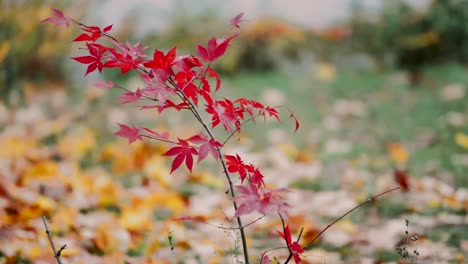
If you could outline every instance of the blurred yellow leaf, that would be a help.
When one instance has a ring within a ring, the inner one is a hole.
[[[30,247],[23,253],[25,253],[25,257],[26,256],[30,259],[34,259],[39,257],[42,256],[44,251],[43,248],[37,245],[35,245]]]
[[[441,201],[438,199],[431,199],[433,200],[429,200],[427,203],[427,206],[431,208],[437,208],[441,206]]]
[[[151,228],[151,218],[152,220],[151,210],[142,206],[136,207],[127,207],[122,209],[122,214],[119,220],[120,224],[125,228],[130,231],[136,231],[147,230]]]
[[[55,209],[56,207],[56,202],[51,199],[45,196],[40,195],[33,205],[36,206],[41,209],[45,212],[49,212]]]
[[[154,193],[145,200],[145,205],[149,208],[153,208],[157,206],[165,207],[171,209],[175,216],[176,215],[180,215],[184,211],[186,207],[185,202],[182,196],[176,193],[165,193],[167,194]]]
[[[158,154],[156,154],[148,160],[145,164],[144,171],[148,177],[155,179],[161,186],[165,188],[169,188],[170,186],[170,172],[164,161],[163,157],[162,157]]]
[[[92,130],[88,128],[80,128],[68,135],[63,138],[59,141],[59,149],[63,154],[72,158],[77,159],[81,157],[94,147],[96,143],[95,136]]]
[[[30,181],[34,180],[35,179],[45,179],[58,177],[59,170],[57,166],[54,162],[46,160],[47,161],[41,161],[35,165],[27,169],[22,180],[22,184],[28,185]]]
[[[96,189],[95,190],[99,195],[99,205],[101,206],[114,205],[118,203],[117,199],[118,199],[119,188],[118,185],[113,182],[112,181],[109,177],[101,176],[96,180],[93,183]]]
[[[389,143],[387,146],[388,151],[393,161],[397,162],[398,163],[404,163],[408,161],[409,157],[408,151],[407,150],[402,144],[398,143]]]
[[[460,133],[456,133],[455,138],[455,143],[465,149],[468,149],[468,135],[467,135],[463,133],[459,132]]]
[[[0,63],[2,63],[2,62],[5,58],[8,53],[8,52],[10,48],[10,43],[8,42],[2,42],[4,43],[0,43]]]
[[[67,245],[66,249],[61,252],[61,256],[66,257],[64,258],[71,257],[81,254],[81,250],[77,247],[71,247]]]
[[[315,76],[318,80],[327,81],[334,80],[336,76],[336,68],[333,64],[327,63],[319,63],[316,67],[314,72]]]
[[[34,141],[23,138],[17,137],[10,137],[8,138],[4,138],[0,139],[0,146],[2,146],[0,149],[0,157],[9,158],[17,158],[26,154],[28,150],[32,149],[36,146]]]
[[[131,242],[131,238],[130,233],[121,226],[115,221],[102,223],[96,227],[94,235],[93,242],[101,251],[110,257],[109,255],[117,256],[121,255],[121,252],[126,252],[130,247]],[[119,261],[116,263],[124,263]]]

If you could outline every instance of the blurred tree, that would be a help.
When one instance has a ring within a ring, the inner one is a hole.
[[[389,54],[394,58],[394,65],[408,71],[411,84],[416,84],[420,82],[422,69],[429,64],[452,61],[466,63],[468,59],[468,0],[433,0],[426,9],[417,10],[402,0],[384,1],[382,11],[377,16],[370,16],[359,1],[354,1],[350,23],[352,30],[352,46],[354,51],[365,52],[374,57],[379,65],[383,66]]]
[[[46,17],[50,16],[50,7],[63,8],[67,1],[58,1],[32,0],[26,1],[0,0],[0,100],[4,101],[8,104],[15,105],[24,99],[29,90],[37,86],[37,82],[45,81],[52,83],[60,84],[65,79],[65,73],[63,63],[67,56],[69,45],[59,41],[70,37],[62,35],[69,35],[73,33],[71,30],[58,31],[44,25],[39,22]]]
[[[300,28],[281,20],[272,18],[263,18],[252,22],[246,23],[242,25],[242,29],[243,33],[233,42],[228,52],[215,66],[220,71],[224,73],[233,73],[240,70],[271,70],[276,68],[283,59],[292,60],[298,60],[300,56],[300,49],[305,45],[305,36],[304,31]],[[188,52],[195,52],[194,48],[199,44],[206,45],[205,40],[214,36],[221,37],[226,34],[223,24],[226,25],[224,19],[221,19],[213,13],[206,13],[199,16],[186,16],[180,15],[172,17],[174,19],[166,31],[154,36],[149,36],[150,41],[145,41],[145,43],[151,43],[152,46],[169,48],[171,44],[176,43],[178,49]]]

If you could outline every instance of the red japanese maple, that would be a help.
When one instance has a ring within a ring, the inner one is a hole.
[[[174,109],[178,111],[189,111],[201,125],[200,132],[185,139],[173,137],[167,132],[162,133],[149,128],[118,124],[120,129],[114,134],[127,139],[129,143],[147,138],[161,141],[172,145],[162,156],[172,157],[171,166],[171,174],[183,165],[191,172],[193,168],[195,157],[200,163],[210,155],[223,166],[235,212],[243,244],[245,263],[249,263],[248,252],[241,216],[255,211],[264,214],[276,212],[284,219],[288,218],[287,210],[289,206],[284,199],[287,188],[272,189],[265,186],[264,177],[259,168],[249,163],[245,163],[239,155],[226,155],[222,152],[225,144],[235,133],[241,132],[243,125],[257,117],[280,119],[278,107],[266,106],[257,101],[245,98],[233,100],[227,98],[216,99],[214,95],[221,87],[221,80],[219,75],[211,65],[225,54],[232,41],[238,36],[239,32],[235,32],[223,37],[212,37],[205,46],[199,44],[196,48],[196,55],[192,54],[177,56],[177,50],[175,46],[165,52],[156,48],[151,57],[144,54],[146,48],[139,43],[120,42],[110,34],[112,25],[102,28],[95,26],[88,26],[65,16],[62,11],[53,9],[54,16],[41,21],[58,25],[77,24],[83,32],[72,41],[85,43],[87,55],[71,58],[87,67],[85,75],[98,70],[100,74],[104,68],[117,68],[123,74],[133,71],[137,72],[145,86],[135,89],[127,89],[111,81],[104,81],[93,83],[97,87],[106,89],[111,88],[124,90],[118,99],[123,105],[138,102],[145,104],[138,106],[141,110],[156,109],[160,115],[167,109]],[[302,253],[300,246],[295,242],[291,242],[291,234],[287,232],[278,234],[286,240],[296,262],[300,261],[298,254]],[[231,20],[231,30],[238,30],[244,20],[242,12]],[[219,127],[227,131],[230,135],[223,143],[216,136],[214,129]],[[107,45],[97,43],[102,38],[107,38],[111,44]],[[241,185],[233,186],[233,177],[239,177]],[[296,131],[300,125],[292,112],[288,109],[296,124]],[[270,259],[262,256],[262,263],[267,263]],[[209,121],[205,121],[206,115]]]

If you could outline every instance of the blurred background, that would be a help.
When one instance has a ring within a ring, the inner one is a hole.
[[[112,33],[118,40],[143,43],[150,55],[155,48],[167,50],[176,44],[179,54],[194,52],[196,45],[205,43],[213,36],[223,36],[229,29],[229,19],[245,11],[241,33],[215,67],[222,75],[222,96],[253,98],[270,105],[286,105],[291,107],[301,122],[301,128],[296,135],[286,114],[280,124],[267,122],[250,125],[227,150],[243,154],[261,168],[275,187],[291,187],[292,221],[298,229],[305,227],[304,243],[333,219],[377,192],[398,185],[403,190],[353,214],[328,231],[318,243],[304,254],[306,263],[396,263],[401,257],[394,248],[416,233],[420,239],[412,244],[419,254],[409,254],[425,263],[463,263],[468,248],[467,219],[468,197],[468,0],[415,0],[409,1],[345,0],[321,1],[241,0],[228,3],[212,0],[140,0],[64,1],[44,0],[16,1],[0,0],[0,263],[50,263],[47,241],[42,235],[41,215],[49,216],[58,241],[68,245],[65,255],[72,263],[167,263],[209,263],[229,263],[236,248],[232,234],[223,232],[208,240],[203,234],[221,231],[202,225],[187,226],[167,220],[185,214],[223,221],[229,214],[229,202],[223,194],[223,178],[216,174],[216,163],[200,164],[193,174],[183,171],[170,176],[167,161],[159,157],[168,147],[151,141],[129,145],[111,134],[118,129],[116,123],[140,124],[185,134],[198,131],[195,124],[187,125],[188,116],[174,114],[163,116],[118,103],[119,91],[104,91],[90,85],[94,80],[111,80],[130,89],[136,89],[138,76],[106,69],[101,77],[95,73],[83,77],[86,68],[68,59],[80,54],[79,45],[70,41],[80,33],[76,27],[60,28],[39,22],[51,15],[50,7],[63,10],[66,15],[89,25],[106,26],[113,23]],[[272,231],[279,222],[273,218],[260,221],[250,242],[255,252],[278,246]]]

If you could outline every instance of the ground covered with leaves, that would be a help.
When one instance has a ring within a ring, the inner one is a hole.
[[[330,64],[315,68],[313,79],[288,75],[253,75],[234,77],[224,84],[235,94],[250,93],[269,104],[291,105],[304,125],[295,137],[289,127],[258,123],[230,143],[229,152],[238,153],[262,169],[272,187],[290,187],[291,227],[304,227],[301,241],[308,241],[335,219],[376,193],[399,185],[402,190],[390,194],[360,209],[333,226],[303,256],[304,263],[395,263],[402,260],[396,248],[408,243],[407,252],[418,263],[463,263],[468,249],[467,225],[468,195],[467,179],[468,117],[466,68],[449,69],[452,75],[443,74],[440,68],[423,87],[409,87],[399,74],[382,74],[375,77],[340,75]],[[160,120],[152,111],[142,112],[105,99],[116,95],[104,94],[102,90],[90,87],[72,97],[69,90],[50,90],[32,95],[26,105],[14,109],[1,104],[0,112],[0,263],[51,263],[55,261],[46,236],[41,216],[47,216],[57,245],[68,245],[61,253],[66,263],[237,263],[240,239],[230,227],[234,227],[232,205],[225,192],[227,188],[219,166],[212,160],[196,166],[192,174],[183,170],[170,175],[170,164],[162,155],[168,146],[148,141],[131,144],[111,134],[119,129],[116,123],[135,122],[175,131],[183,137],[199,130],[174,112],[171,120]],[[266,250],[282,246],[281,241],[273,239],[281,224],[276,217],[265,216],[247,228],[248,242],[253,262]],[[244,224],[256,220],[260,215],[244,217]],[[197,221],[174,220],[188,215]],[[278,250],[274,255],[286,257],[289,252]],[[291,230],[296,236],[300,230]]]

